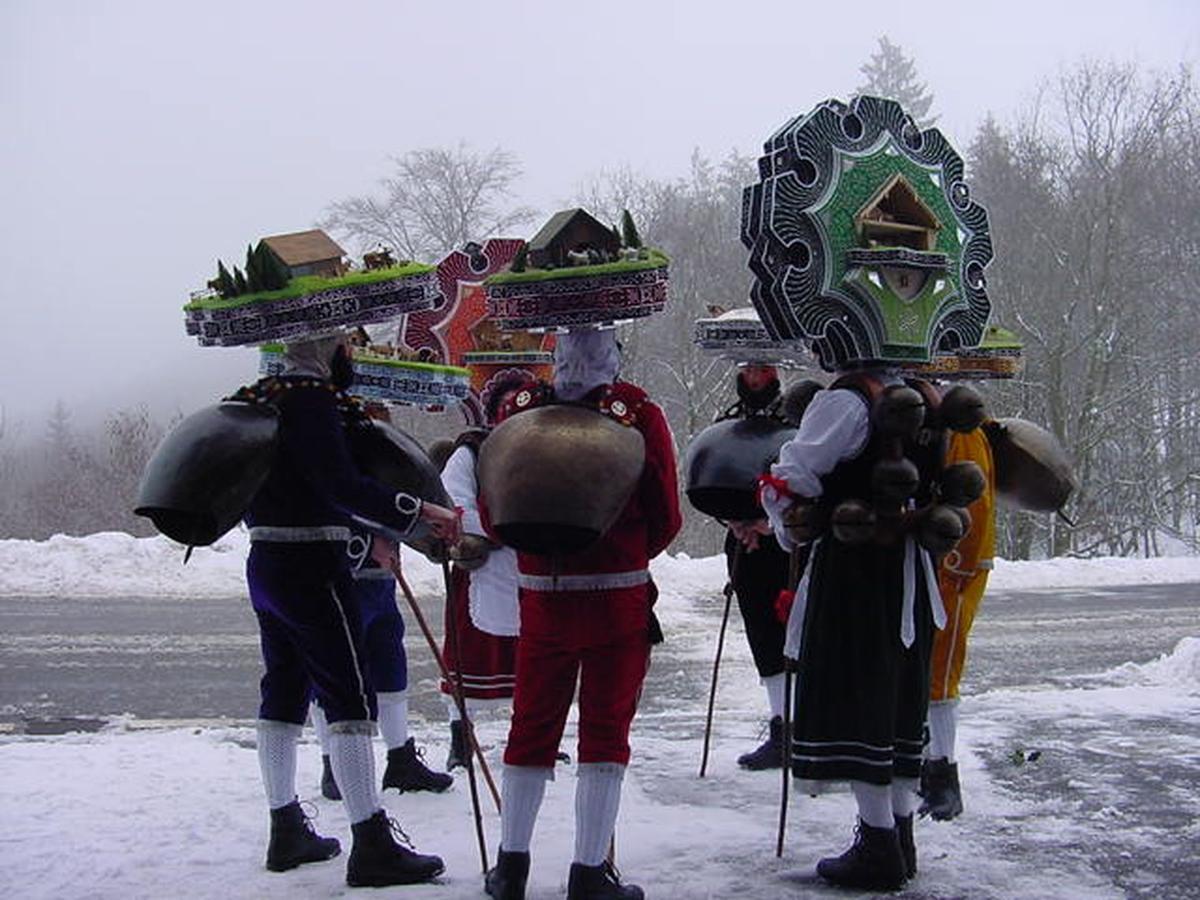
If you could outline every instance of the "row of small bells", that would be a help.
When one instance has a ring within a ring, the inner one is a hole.
[[[873,431],[884,440],[884,455],[872,469],[870,500],[851,498],[838,503],[827,517],[818,504],[797,504],[790,509],[785,521],[797,539],[809,542],[829,528],[837,540],[850,545],[892,544],[910,532],[918,543],[936,556],[948,553],[969,530],[971,522],[967,507],[983,494],[987,479],[977,463],[963,460],[944,467],[936,477],[931,502],[914,510],[910,502],[921,485],[917,466],[903,454],[905,443],[915,441],[926,424],[929,410],[920,392],[906,384],[886,387],[873,404],[871,415]],[[963,434],[977,429],[985,419],[983,396],[967,385],[956,385],[942,398],[936,412],[937,425]]]

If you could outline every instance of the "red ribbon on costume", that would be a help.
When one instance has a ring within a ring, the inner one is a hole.
[[[778,477],[770,473],[764,473],[758,477],[758,481],[757,500],[760,506],[762,505],[762,493],[764,488],[769,487],[775,490],[780,497],[793,498],[797,495],[791,489],[786,480]]]
[[[795,590],[781,589],[778,594],[774,602],[774,610],[777,618],[781,623],[786,625],[790,617],[791,610],[795,599]]]

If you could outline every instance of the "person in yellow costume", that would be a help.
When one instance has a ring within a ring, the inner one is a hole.
[[[966,433],[952,432],[945,461],[946,465],[961,461],[971,461],[979,465],[985,475],[985,487],[981,496],[967,507],[972,525],[956,547],[943,558],[938,574],[939,588],[946,612],[946,626],[935,634],[932,652],[928,722],[930,738],[921,774],[919,814],[943,821],[953,819],[963,811],[955,754],[959,684],[965,661],[968,637],[992,568],[995,543],[995,466],[985,426]]]

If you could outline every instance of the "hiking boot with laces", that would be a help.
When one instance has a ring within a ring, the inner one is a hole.
[[[644,892],[639,886],[631,884],[622,884],[616,868],[610,863],[606,861],[597,866],[588,866],[575,862],[570,866],[567,900],[644,900]]]
[[[768,737],[766,741],[754,750],[740,756],[737,761],[739,766],[748,770],[759,771],[780,768],[782,764],[783,744],[783,721],[781,716],[774,716],[768,724]]]
[[[346,882],[353,887],[367,886],[377,887],[430,881],[444,871],[444,863],[439,856],[420,854],[411,849],[411,842],[398,823],[388,817],[384,810],[380,810],[370,818],[352,825],[353,843],[347,866]]]
[[[963,804],[956,763],[950,763],[945,757],[924,760],[921,771],[919,794],[923,798],[917,813],[922,817],[929,816],[938,821],[948,821],[963,813]]]
[[[424,751],[416,748],[414,739],[410,738],[403,746],[388,750],[387,765],[383,776],[382,789],[395,788],[401,792],[410,791],[420,791],[443,792],[453,784],[453,775],[431,771],[423,762]]]
[[[332,769],[330,757],[328,754],[322,754],[322,774],[320,788],[322,796],[329,800],[337,801],[342,799],[341,792],[337,785]]]
[[[906,867],[895,828],[877,828],[859,820],[854,844],[840,856],[824,858],[818,862],[816,870],[819,876],[836,885],[864,890],[888,891],[897,890],[904,885]]]
[[[315,832],[308,817],[297,800],[286,806],[270,810],[271,824],[266,866],[271,871],[278,872],[287,871],[305,863],[325,861],[340,854],[340,844],[337,839],[322,837]]]
[[[488,870],[485,877],[485,893],[495,900],[524,900],[530,864],[530,855],[528,851],[506,851],[501,848],[495,866]]]

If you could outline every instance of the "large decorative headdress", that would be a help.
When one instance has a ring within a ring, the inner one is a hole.
[[[721,312],[713,316],[695,320],[693,344],[721,359],[741,365],[768,365],[790,368],[812,364],[811,355],[801,341],[784,342],[772,339],[764,327],[756,310],[749,306]]]
[[[468,424],[479,427],[487,424],[486,411],[495,392],[504,390],[515,382],[548,378],[551,370],[553,335],[502,331],[488,313],[484,284],[485,278],[504,269],[525,248],[524,240],[496,238],[481,243],[471,243],[447,255],[438,266],[436,274],[441,294],[434,308],[407,315],[401,328],[400,345],[405,351],[426,355],[469,371],[469,385],[462,399],[462,409]]]
[[[749,266],[756,279],[750,295],[768,333],[777,341],[809,341],[825,369],[836,369],[853,363],[905,365],[928,362],[936,355],[979,346],[991,313],[983,270],[993,257],[986,210],[972,199],[963,175],[963,161],[938,129],[919,129],[897,102],[861,95],[848,105],[832,99],[783,125],[766,143],[759,164],[760,182],[744,190],[741,239],[750,251]]]
[[[299,340],[343,327],[384,322],[433,305],[437,292],[433,266],[392,259],[389,252],[366,254],[363,269],[353,270],[342,260],[346,253],[320,229],[267,237],[247,251],[245,273],[235,267],[232,274],[218,262],[218,275],[204,290],[193,292],[191,301],[184,307],[186,330],[204,346],[235,346]]]
[[[662,310],[667,300],[668,258],[660,251],[643,245],[631,218],[626,212],[622,228],[605,226],[586,211],[578,208],[558,212],[548,221],[504,270],[488,278],[485,283],[489,313],[502,330],[560,330],[597,327],[646,316]]]

